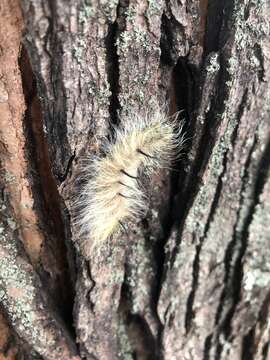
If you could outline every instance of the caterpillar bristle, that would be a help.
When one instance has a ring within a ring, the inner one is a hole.
[[[177,121],[177,117],[168,117],[160,111],[142,116],[138,114],[126,121],[115,131],[114,142],[106,141],[103,147],[104,156],[96,156],[89,159],[84,163],[83,168],[82,182],[85,182],[82,191],[75,204],[75,224],[79,229],[80,237],[85,238],[86,253],[91,253],[92,249],[116,233],[124,226],[125,220],[135,218],[143,214],[146,208],[146,196],[142,190],[139,180],[140,170],[144,169],[151,173],[159,168],[168,167],[178,158],[183,145],[184,139],[182,133],[182,127]]]

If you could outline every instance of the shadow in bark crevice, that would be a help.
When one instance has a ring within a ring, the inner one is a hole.
[[[19,60],[19,64],[22,78],[22,84],[25,98],[26,108],[24,119],[24,124],[26,143],[25,153],[28,160],[28,175],[31,180],[34,203],[34,207],[39,218],[40,227],[45,239],[42,249],[39,268],[37,270],[45,286],[47,287],[59,313],[72,333],[73,327],[72,311],[74,299],[74,289],[70,279],[76,275],[71,275],[67,257],[67,249],[65,241],[65,233],[62,215],[62,202],[58,192],[56,182],[52,174],[47,141],[44,132],[41,105],[37,94],[36,81],[30,63],[26,49],[22,46],[21,56]],[[53,257],[56,262],[54,267],[47,269]]]
[[[129,296],[129,288],[127,284],[128,282],[126,278],[126,271],[125,274],[125,279],[122,286],[121,293],[121,298],[118,311],[120,318],[124,325],[126,334],[132,351],[132,357],[134,360],[138,359],[151,360],[155,360],[157,359],[162,360],[160,351],[157,346],[156,340],[152,333],[150,328],[148,324],[143,315],[136,313],[132,313],[130,309]]]
[[[252,160],[252,156],[255,150],[257,143],[256,133],[245,165],[241,193],[242,198],[239,205],[238,216],[235,226],[233,239],[226,251],[225,263],[226,269],[226,276],[224,280],[225,287],[221,297],[220,304],[217,314],[216,321],[218,325],[221,315],[224,301],[225,301],[230,290],[232,294],[232,303],[224,319],[220,325],[219,333],[223,333],[226,339],[228,338],[231,332],[231,323],[238,303],[239,303],[241,296],[241,286],[243,275],[243,260],[248,244],[248,239],[249,227],[252,221],[256,206],[259,202],[259,198],[265,184],[270,167],[270,140],[267,144],[258,164],[257,173],[255,176],[255,182],[253,185],[252,203],[247,210],[247,215],[246,215],[240,230],[238,230],[240,218],[240,212],[244,203],[244,190],[249,178],[248,173],[250,164]],[[232,256],[235,250],[238,243],[239,248],[237,257],[234,262],[234,266],[232,266]],[[222,353],[223,345],[219,342],[217,348],[217,358]]]
[[[253,327],[243,339],[242,346],[243,351],[242,352],[242,359],[240,360],[252,360],[254,359],[253,354],[253,350],[251,345],[255,344],[254,343],[255,332],[255,328]]]
[[[175,248],[171,255],[170,264],[171,268],[173,266],[177,252],[177,248],[181,242],[181,237],[186,218],[192,206],[200,187],[201,179],[206,168],[214,147],[220,123],[219,119],[215,114],[222,114],[224,111],[227,99],[229,95],[229,90],[226,84],[230,76],[227,72],[225,63],[221,60],[217,79],[216,81],[220,84],[217,90],[217,93],[213,94],[209,100],[209,109],[204,116],[204,123],[200,137],[195,149],[195,157],[192,163],[188,164],[190,170],[179,180],[178,187],[179,191],[176,196],[174,204],[175,214],[175,226],[178,230],[177,241]],[[207,63],[206,63],[201,75],[198,79],[197,77],[194,85],[197,89],[194,93],[193,98],[194,100],[192,112],[190,112],[190,129],[187,134],[191,139],[189,147],[187,151],[192,147],[192,136],[197,128],[199,119],[198,120],[200,102],[196,101],[196,99],[202,99],[204,95],[202,86],[205,80]]]

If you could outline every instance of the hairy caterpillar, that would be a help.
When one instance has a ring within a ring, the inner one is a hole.
[[[110,143],[107,139],[105,146],[105,156],[94,157],[86,167],[86,183],[83,188],[81,195],[78,201],[80,209],[77,216],[77,225],[79,226],[81,235],[86,235],[91,242],[90,249],[104,241],[119,230],[125,220],[134,218],[143,213],[146,206],[146,197],[138,181],[139,170],[144,170],[149,174],[159,168],[169,166],[172,161],[177,158],[183,144],[183,137],[181,133],[181,128],[176,122],[177,117],[168,117],[163,113],[159,111],[152,114],[135,115],[121,126],[115,130],[115,141]]]

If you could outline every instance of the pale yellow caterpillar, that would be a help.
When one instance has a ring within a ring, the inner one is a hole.
[[[147,171],[148,175],[162,167],[169,167],[172,161],[176,159],[182,147],[183,139],[181,128],[177,122],[177,117],[168,117],[163,113],[159,111],[144,116],[136,115],[124,122],[122,126],[115,130],[115,138],[114,142],[107,141],[105,145],[105,155],[91,159],[90,164],[86,165],[85,175],[86,181],[78,201],[80,208],[77,217],[77,224],[80,229],[80,234],[89,239],[90,248],[102,243],[118,231],[121,226],[126,220],[138,217],[146,210],[146,197],[137,178],[141,170]]]

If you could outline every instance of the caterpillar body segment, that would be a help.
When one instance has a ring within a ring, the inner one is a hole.
[[[178,157],[183,145],[183,137],[181,133],[181,128],[177,122],[177,117],[167,117],[159,111],[154,114],[148,114],[144,116],[137,115],[125,122],[123,126],[115,130],[115,142],[107,141],[105,147],[105,156],[93,158],[84,170],[86,181],[81,194],[76,204],[79,209],[76,218],[76,222],[79,227],[81,236],[86,239],[89,251],[103,242],[118,231],[127,219],[137,218],[145,212],[147,201],[139,180],[140,172],[145,171],[150,174],[162,167],[170,167],[171,163]]]

